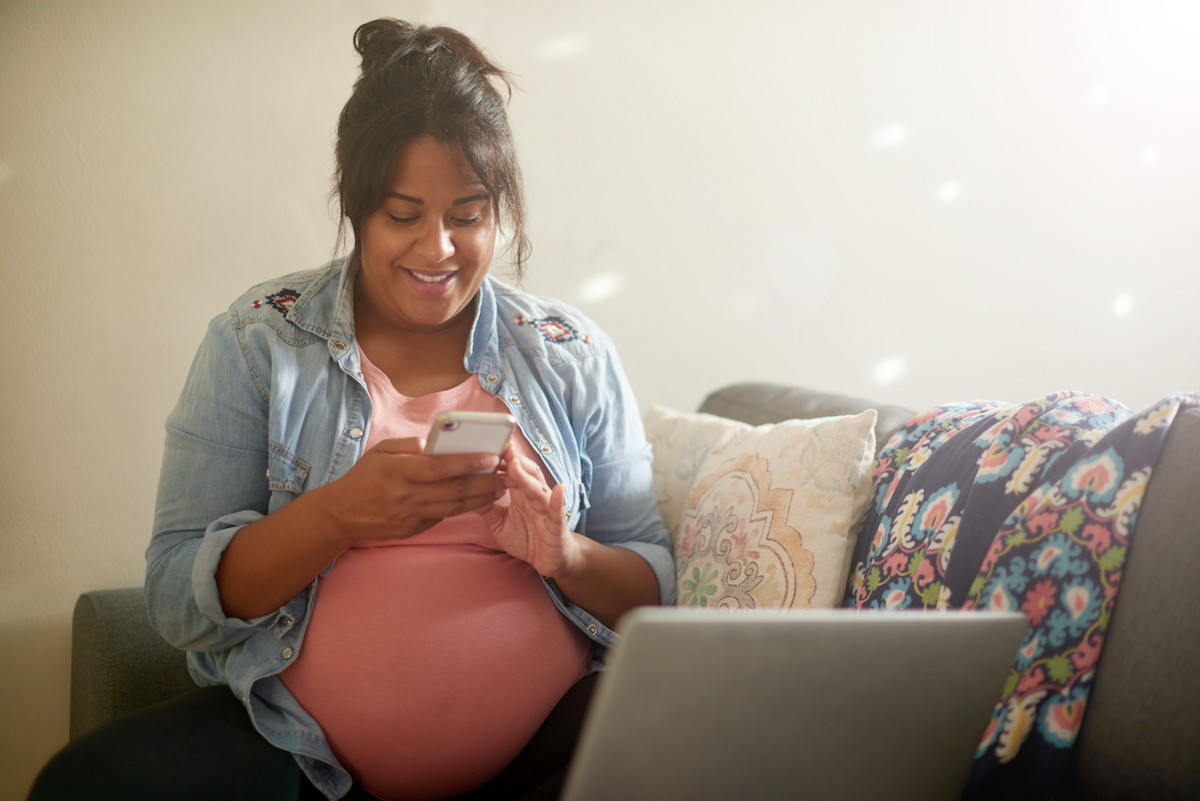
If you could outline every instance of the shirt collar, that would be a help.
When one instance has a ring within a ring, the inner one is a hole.
[[[349,347],[355,340],[354,313],[354,287],[357,270],[347,257],[340,274],[330,328],[329,342],[331,355],[337,362],[349,351],[357,351],[357,349]]]
[[[327,283],[302,296],[288,313],[288,318],[304,329],[327,337],[331,357],[339,362],[349,354],[354,355],[355,348],[349,347],[355,342],[354,311],[354,285],[357,272],[347,257],[333,263],[325,281],[331,281],[335,273],[339,276],[335,295],[321,291]],[[493,372],[499,367],[498,346],[498,315],[493,278],[489,275],[484,278],[476,297],[474,316],[464,358],[464,366],[470,373]]]
[[[485,277],[477,294],[477,301],[475,305],[475,314],[464,359],[464,365],[468,372],[475,373],[485,372],[484,362],[488,352],[497,351],[497,311],[493,281],[490,275]]]

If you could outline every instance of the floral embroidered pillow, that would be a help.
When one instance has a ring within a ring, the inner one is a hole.
[[[698,468],[678,521],[674,544],[680,606],[772,609],[831,608],[841,601],[857,536],[870,502],[876,411],[869,410],[858,415],[790,421],[746,429],[724,438],[709,451]]]
[[[659,512],[674,544],[685,503],[692,490],[696,475],[708,454],[715,448],[726,444],[736,435],[750,430],[751,426],[745,423],[705,413],[683,414],[662,406],[649,407],[644,416],[646,437],[653,449],[653,485],[658,501]]]

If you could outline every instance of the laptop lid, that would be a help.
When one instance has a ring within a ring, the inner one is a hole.
[[[600,677],[566,783],[564,801],[698,799],[793,799],[872,798],[936,800],[957,798],[1027,625],[1023,614],[980,612],[859,612],[852,610],[750,611],[644,608],[623,617],[607,671]]]

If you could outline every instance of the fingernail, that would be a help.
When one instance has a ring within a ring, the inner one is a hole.
[[[499,462],[499,458],[493,455],[483,457],[479,458],[476,462],[476,468],[483,470],[489,470],[496,467]]]

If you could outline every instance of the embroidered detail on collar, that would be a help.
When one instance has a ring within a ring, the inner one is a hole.
[[[299,291],[291,289],[281,289],[281,290],[268,296],[263,300],[255,300],[252,305],[256,309],[261,308],[264,302],[268,305],[286,316],[300,295]]]
[[[577,340],[586,344],[590,344],[590,338],[585,335],[581,335],[563,318],[556,316],[534,319],[528,319],[521,315],[517,315],[516,322],[519,327],[527,323],[535,327],[548,342],[559,344]]]

